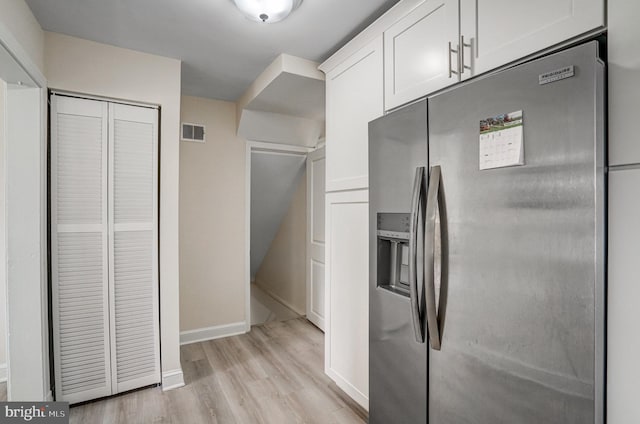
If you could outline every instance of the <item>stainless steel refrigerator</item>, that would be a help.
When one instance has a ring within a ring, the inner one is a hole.
[[[605,188],[604,65],[598,54],[599,43],[594,41],[485,77],[389,113],[369,124],[370,282],[370,423],[489,424],[604,423],[605,217]]]

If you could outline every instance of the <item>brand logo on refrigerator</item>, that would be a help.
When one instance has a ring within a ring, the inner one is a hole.
[[[574,68],[573,64],[572,65],[544,73],[539,75],[539,85],[542,85],[558,81],[564,79],[572,77],[575,75]]]

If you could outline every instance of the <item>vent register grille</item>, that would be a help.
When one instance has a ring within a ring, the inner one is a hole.
[[[205,141],[205,128],[203,125],[187,123],[182,123],[182,140],[185,141],[199,142],[204,143]]]
[[[54,96],[52,106],[52,259],[56,398],[73,403],[108,395],[159,381],[159,349],[157,302],[156,241],[154,195],[155,128],[153,124],[116,120],[117,112],[114,107],[130,108],[122,105],[109,105],[105,102]]]

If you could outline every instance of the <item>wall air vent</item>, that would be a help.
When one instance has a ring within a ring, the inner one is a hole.
[[[181,141],[187,141],[205,143],[205,129],[204,125],[195,124],[189,123],[182,123],[182,132]]]

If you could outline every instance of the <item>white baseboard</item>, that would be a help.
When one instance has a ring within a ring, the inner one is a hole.
[[[254,284],[264,291],[268,295],[299,315],[304,316],[306,315],[306,311],[302,311],[291,304],[290,303],[271,291],[270,289],[260,282],[260,280],[256,280]]]
[[[180,344],[182,345],[216,339],[246,333],[247,329],[246,323],[244,321],[235,323],[192,330],[184,331],[180,333]]]
[[[176,370],[173,370],[162,373],[162,390],[166,391],[182,387],[185,385],[183,372],[180,368]]]
[[[0,365],[0,382],[6,382],[8,377],[7,372],[7,364],[5,363],[1,364]]]
[[[366,396],[354,386],[338,373],[330,368],[326,369],[327,376],[331,377],[340,389],[341,389],[361,406],[367,411],[369,411],[369,398]]]

